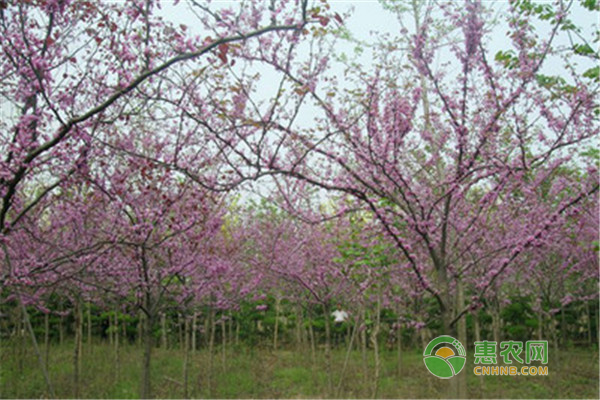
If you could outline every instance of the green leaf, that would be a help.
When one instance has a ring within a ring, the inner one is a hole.
[[[597,11],[598,9],[597,1],[595,0],[583,0],[582,3],[583,7],[584,7],[591,11]]]
[[[573,50],[574,50],[576,54],[583,55],[589,55],[594,54],[594,50],[587,44],[576,44],[573,46]]]
[[[595,160],[600,160],[600,149],[593,147],[591,147],[581,152],[581,156],[587,157],[591,158]]]
[[[596,66],[596,67],[591,68],[584,72],[583,75],[584,77],[597,81],[599,80],[600,72],[600,66]]]
[[[536,77],[537,82],[542,86],[546,88],[551,88],[558,85],[559,86],[566,83],[566,82],[563,78],[554,76],[549,76],[541,74],[537,74]]]
[[[514,57],[514,52],[511,50],[507,51],[498,51],[498,52],[495,57],[495,60],[502,63],[506,67],[510,69],[511,69],[518,65],[518,59],[515,55]]]

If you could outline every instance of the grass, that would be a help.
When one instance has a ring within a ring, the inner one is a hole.
[[[296,351],[241,347],[227,349],[224,364],[221,349],[216,349],[211,370],[208,351],[199,351],[190,356],[189,389],[190,397],[205,398],[313,398],[334,397],[336,393],[328,391],[328,378],[324,355],[321,351],[313,365],[310,349]],[[557,352],[552,348],[549,352],[548,376],[489,376],[481,378],[473,375],[473,357],[468,357],[468,363],[463,372],[467,378],[468,396],[472,398],[599,398],[598,361],[598,350],[577,348]],[[112,347],[106,343],[97,343],[90,347],[84,344],[82,363],[80,398],[138,398],[142,349],[133,345],[122,345],[117,363]],[[447,398],[452,380],[441,380],[434,377],[425,369],[420,348],[403,352],[402,370],[398,371],[395,352],[382,351],[382,366],[378,398]],[[5,340],[0,348],[0,398],[33,398],[48,397],[33,349]],[[152,385],[154,396],[160,398],[183,398],[183,353],[177,349],[155,349],[153,354]],[[371,351],[365,366],[360,352],[354,351],[337,395],[344,398],[367,398],[372,396],[374,362]],[[70,398],[74,396],[72,342],[54,346],[50,348],[49,371],[58,398]],[[343,348],[332,352],[332,380],[334,389],[338,386],[345,355]]]

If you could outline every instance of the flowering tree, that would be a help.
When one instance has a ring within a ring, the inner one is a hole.
[[[160,3],[151,0],[104,4],[86,1],[0,1],[0,32],[3,38],[1,46],[3,56],[0,62],[0,95],[3,118],[0,122],[0,238],[5,258],[0,275],[3,289],[17,287],[8,284],[31,274],[22,270],[35,264],[10,261],[20,244],[28,243],[19,235],[12,235],[27,214],[35,210],[48,195],[70,184],[68,177],[86,168],[91,149],[102,144],[112,144],[106,138],[147,110],[161,117],[154,106],[163,89],[176,90],[168,82],[176,82],[172,71],[185,64],[204,59],[206,66],[235,64],[230,47],[242,48],[256,38],[286,31],[300,32],[308,22],[306,1],[287,3],[250,3],[235,13],[230,9],[198,4],[191,5],[206,36],[191,35],[186,26],[176,26],[165,21],[159,14]],[[130,152],[141,143],[146,147],[159,138],[140,129],[140,135],[124,149]],[[177,160],[181,147],[175,146],[170,160]],[[54,259],[35,262],[49,265]]]
[[[181,65],[204,57],[209,65],[219,59],[224,63],[229,62],[229,46],[243,47],[254,38],[282,31],[299,31],[307,22],[306,13],[307,3],[303,1],[289,6],[274,4],[268,8],[263,4],[250,4],[235,15],[230,9],[213,9],[198,5],[195,10],[202,28],[211,35],[203,38],[189,34],[185,26],[177,27],[164,21],[157,13],[158,4],[149,0],[125,3],[97,4],[93,2],[49,1],[20,2],[2,1],[0,8],[0,25],[3,57],[0,67],[2,82],[0,93],[3,101],[2,138],[1,144],[3,155],[0,177],[0,224],[4,236],[45,196],[57,188],[64,179],[82,164],[77,161],[86,157],[86,149],[95,144],[99,133],[117,129],[120,123],[140,114],[140,101],[158,97],[165,78],[171,70]],[[43,178],[47,175],[55,177],[49,182]]]
[[[598,90],[593,78],[586,77],[566,65],[569,83],[549,84],[541,74],[545,65],[561,52],[554,42],[567,22],[569,9],[565,6],[550,17],[552,26],[547,38],[542,38],[518,4],[511,4],[507,15],[512,49],[497,53],[495,59],[488,49],[492,27],[485,24],[486,12],[478,2],[469,2],[465,8],[450,3],[437,11],[447,17],[455,39],[444,47],[430,9],[414,9],[416,34],[407,36],[410,56],[395,47],[383,46],[375,74],[361,71],[355,80],[359,86],[335,102],[327,99],[338,80],[327,77],[333,84],[320,89],[293,71],[281,68],[291,82],[296,82],[322,112],[317,129],[299,127],[284,120],[274,124],[273,129],[286,132],[288,156],[285,160],[272,156],[270,166],[277,172],[301,179],[326,189],[348,192],[373,213],[387,236],[406,258],[405,266],[414,273],[423,289],[437,300],[444,328],[447,332],[472,306],[464,300],[464,282],[468,279],[477,281],[472,294],[475,303],[524,254],[533,248],[544,245],[551,232],[563,225],[571,212],[586,198],[597,199],[597,166],[575,150],[590,145],[598,133],[595,96]],[[575,182],[551,179],[556,170],[563,165],[574,165],[586,172]],[[437,69],[435,59],[443,50],[455,56]],[[485,274],[472,275],[474,260],[485,266]],[[549,190],[555,201],[546,203],[539,198],[543,190]],[[400,81],[395,67],[399,62],[407,78]]]

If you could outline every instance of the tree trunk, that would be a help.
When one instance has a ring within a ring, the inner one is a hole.
[[[20,307],[13,312],[14,321],[14,339],[16,342],[13,348],[13,358],[17,360],[17,368],[21,376],[23,374],[24,362],[24,345],[23,341],[24,321],[24,315]]]
[[[458,398],[463,399],[467,399],[467,372],[463,370],[466,369],[466,365],[461,372],[457,375],[458,383]],[[467,334],[466,317],[464,314],[457,322],[458,339],[460,343],[464,346],[468,346],[467,339]],[[457,283],[457,303],[456,310],[461,310],[465,307],[464,294],[464,286],[463,282],[459,279]]]
[[[77,309],[77,314],[78,312],[77,318],[78,322],[77,326],[78,334],[77,333],[78,339],[78,355],[79,353],[78,361],[79,363],[78,368],[80,376],[81,376],[82,367],[83,347],[84,320],[83,311],[83,306],[80,300],[78,300]]]
[[[81,303],[79,299],[76,299],[74,306],[75,306],[74,313],[74,326],[75,338],[74,342],[73,365],[73,388],[74,398],[80,398],[80,390],[79,383],[80,379],[81,361],[82,325],[83,323],[82,318]]]
[[[25,332],[25,315],[20,308],[17,312],[17,336],[18,344],[17,348],[18,348],[17,354],[18,364],[18,372],[22,375],[24,370],[25,352],[26,351],[25,344],[25,338],[24,340]]]
[[[161,348],[166,350],[167,348],[168,350],[167,330],[166,316],[164,312],[160,314],[161,324]]]
[[[366,386],[368,382],[368,370],[367,347],[367,340],[366,317],[366,311],[364,305],[361,310],[361,333],[360,331],[361,343],[362,370],[362,374],[364,382]]]
[[[328,305],[323,306],[325,313],[325,332],[326,338],[325,345],[325,354],[327,377],[328,397],[331,397],[333,394],[332,372],[331,357],[331,318]]]
[[[562,305],[560,311],[560,343],[565,349],[567,345],[567,327],[565,315],[565,309],[566,305]],[[560,293],[565,293],[564,277],[563,273],[559,275],[560,281]]]
[[[109,312],[108,317],[108,324],[109,342],[111,347],[115,346],[114,345],[114,332],[113,317]]]
[[[280,299],[278,295],[275,300],[275,321],[273,339],[273,350],[276,351],[278,346],[278,333],[279,323],[280,303]]]
[[[553,361],[554,361],[558,364],[560,359],[559,352],[559,338],[557,322],[555,318],[551,318],[549,322],[551,326],[550,330],[552,333],[552,338],[554,350]]]
[[[396,336],[397,344],[396,342],[397,348],[397,377],[400,379],[402,376],[402,333],[400,315],[401,310],[400,309],[400,304],[398,303],[396,310],[397,315]]]
[[[210,309],[210,327],[209,350],[209,362],[208,369],[209,367],[208,376],[208,386],[209,396],[213,398],[213,390],[214,392],[213,383],[213,376],[214,354],[215,333],[216,329],[215,318],[215,313],[214,309]]]
[[[59,318],[59,343],[60,347],[62,347],[64,339],[64,332],[63,315],[61,314]]]
[[[183,349],[184,343],[184,331],[183,333],[184,328],[184,324],[182,319],[182,315],[179,313],[177,314],[178,336],[178,344],[180,349]]]
[[[315,371],[316,361],[316,347],[314,331],[312,318],[310,319],[309,320],[309,335],[311,347],[311,356],[313,368],[313,371]]]
[[[152,333],[155,317],[151,311],[150,307],[145,308],[150,311],[149,316],[148,313],[144,319],[143,330],[143,357],[142,370],[141,389],[140,398],[144,399],[148,399],[152,397],[151,388],[151,361],[153,342],[153,338]]]
[[[479,316],[479,311],[474,311],[473,314],[474,331],[475,339],[476,343],[481,341],[481,330]],[[479,383],[481,394],[482,397],[485,390],[485,380],[483,375],[480,375],[478,379],[479,379]],[[467,345],[465,342],[465,346]]]
[[[221,330],[222,336],[221,341],[222,346],[221,353],[222,363],[222,367],[224,374],[226,371],[226,345],[227,345],[226,341],[227,337],[226,332],[226,325],[225,321],[222,315],[221,322]]]
[[[191,343],[191,349],[192,353],[195,353],[197,348],[197,342],[196,344],[197,336],[197,313],[195,312],[193,313],[192,322]]]
[[[592,346],[592,314],[590,310],[590,302],[589,300],[585,302],[586,306],[587,326],[587,335],[588,345]]]
[[[204,339],[204,343],[206,347],[209,347],[210,334],[211,330],[211,325],[210,310],[208,314],[204,319],[204,333],[205,331]]]
[[[88,301],[87,306],[87,338],[88,352],[92,354],[92,326],[91,309],[91,305]]]
[[[183,398],[189,398],[188,390],[189,372],[189,364],[190,342],[189,319],[186,315],[184,325],[185,325],[184,330],[185,343],[184,344],[184,358],[183,373],[184,377],[183,394]]]
[[[372,396],[374,399],[378,397],[380,374],[381,367],[380,362],[379,351],[378,336],[380,329],[381,298],[378,296],[376,311],[375,325],[372,331],[370,340],[373,346],[375,367],[374,365],[374,374]]]
[[[18,292],[17,295],[21,311],[23,321],[30,335],[35,354],[36,354],[40,368],[42,371],[47,388],[49,397],[53,398],[56,397],[50,378],[40,351],[35,334],[30,321],[29,315],[21,297],[21,296]],[[18,333],[21,335],[21,332]]]
[[[492,308],[492,324],[494,341],[497,343],[500,343],[500,322],[499,311],[495,305]]]
[[[45,366],[46,370],[48,370],[49,360],[49,314],[45,312],[44,317],[44,336],[45,358]]]
[[[236,325],[235,342],[236,346],[240,345],[239,344],[240,330],[240,325],[238,319],[236,319]]]
[[[473,320],[474,330],[475,341],[481,341],[481,330],[479,318],[479,311],[475,311],[472,315]]]
[[[566,349],[568,340],[567,335],[567,327],[565,315],[565,309],[564,311],[565,306],[564,305],[561,309],[560,314],[561,312],[560,321],[561,342],[561,343],[564,349],[565,347]]]
[[[343,366],[340,376],[338,385],[336,391],[336,397],[339,397],[341,393],[341,390],[344,377],[348,364],[352,348],[353,348],[355,338],[358,327],[358,321],[356,317],[354,323],[348,345]]]
[[[228,313],[229,321],[228,319],[229,345],[230,347],[233,346],[234,341],[234,337],[233,322],[233,316],[231,312]]]
[[[142,342],[144,327],[145,314],[141,311],[140,310],[139,315],[137,330],[137,344],[140,348],[142,344]]]
[[[114,360],[115,366],[114,370],[115,376],[115,381],[118,381],[120,377],[120,351],[119,330],[119,326],[118,313],[115,309],[114,318],[114,331],[115,329],[114,336]]]
[[[302,341],[303,337],[302,331],[303,333],[303,327],[302,312],[300,304],[297,304],[295,308],[296,318],[295,330],[296,342],[296,349],[299,350],[302,348],[303,340]]]

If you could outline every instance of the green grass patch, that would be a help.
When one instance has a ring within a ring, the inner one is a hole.
[[[374,389],[374,357],[370,349],[364,361],[360,350],[352,351],[343,379],[341,375],[346,353],[344,348],[334,349],[331,359],[331,388],[323,349],[318,349],[314,363],[309,349],[295,351],[287,350],[272,351],[264,348],[226,348],[225,354],[217,347],[212,357],[204,348],[190,356],[188,380],[188,396],[195,398],[320,398],[337,396],[343,398],[370,398]],[[549,376],[475,376],[473,372],[473,357],[469,357],[463,373],[467,378],[468,398],[599,398],[598,350],[577,348],[558,352],[550,348]],[[134,345],[121,345],[118,355],[108,343],[98,343],[89,348],[84,344],[79,398],[139,398],[142,349]],[[402,352],[402,367],[398,366],[396,351],[381,350],[381,367],[378,394],[378,398],[447,398],[451,392],[451,381],[436,379],[425,370],[420,349],[413,349]],[[28,344],[5,340],[0,347],[0,398],[40,398],[48,395],[36,356]],[[183,353],[180,349],[154,349],[151,374],[153,394],[158,398],[182,398],[184,394]],[[67,342],[62,345],[51,345],[48,368],[58,398],[72,398],[74,394],[73,367],[73,342]]]

